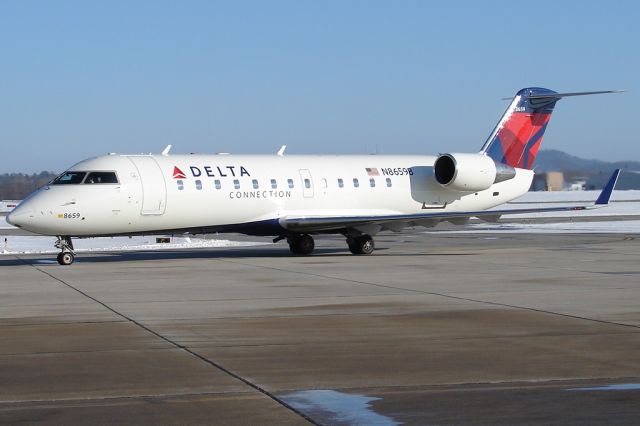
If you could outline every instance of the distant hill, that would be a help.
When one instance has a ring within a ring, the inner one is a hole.
[[[541,150],[536,157],[535,169],[537,173],[556,171],[560,171],[564,173],[565,177],[565,181],[569,182],[575,179],[584,178],[587,182],[587,189],[599,189],[603,187],[613,170],[619,168],[623,170],[616,189],[640,189],[640,162],[636,161],[627,161],[609,162],[592,159],[585,159],[574,156],[558,150]]]
[[[618,168],[637,171],[640,171],[640,161],[628,161],[608,162],[592,159],[585,159],[574,156],[558,150],[541,150],[536,157],[536,171],[544,172],[553,171],[576,172],[583,172],[596,173],[604,171],[609,171]]]

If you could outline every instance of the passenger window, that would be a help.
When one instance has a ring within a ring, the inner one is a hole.
[[[118,180],[115,172],[90,172],[84,182],[86,184],[117,184]]]
[[[304,181],[305,188],[309,189],[310,187],[311,189],[311,184],[310,180],[305,178]]]
[[[374,188],[376,186],[375,181],[375,179],[374,178],[370,178],[369,180],[370,184],[370,187]]]
[[[214,182],[215,186],[215,188],[219,190],[220,188],[221,190],[221,184],[220,180],[216,179]]]
[[[254,179],[252,181],[253,189],[259,189],[259,187],[258,180]]]
[[[339,188],[343,188],[344,186],[344,182],[342,178],[340,178],[336,181],[338,182],[338,186]]]
[[[195,182],[196,188],[197,190],[201,190],[202,188],[202,181],[200,180],[196,180]]]
[[[271,179],[270,184],[271,182],[271,188],[273,189],[277,189],[277,183],[276,179]]]
[[[178,190],[182,190],[184,189],[184,185],[183,180],[177,180],[176,183],[177,181]]]
[[[353,184],[354,188],[358,188],[359,186],[359,182],[357,178],[353,178]]]
[[[240,189],[240,184],[239,180],[235,179],[234,178],[233,184],[234,182],[234,189]]]
[[[386,186],[388,187],[392,187],[392,183],[391,178],[386,178]]]
[[[321,182],[322,186],[322,188],[325,188],[326,189],[328,185],[327,186],[327,182],[326,178],[322,178]]]
[[[50,185],[69,184],[80,184],[85,176],[87,172],[69,172],[69,171],[62,174],[52,181]]]
[[[294,188],[294,183],[293,179],[287,179],[288,186],[290,189]]]

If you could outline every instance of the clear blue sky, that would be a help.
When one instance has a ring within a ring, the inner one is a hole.
[[[354,1],[56,1],[0,0],[0,172],[60,171],[84,158],[113,151],[120,153],[160,152],[166,144],[174,144],[174,152],[274,153],[282,143],[289,145],[287,153],[369,153],[377,149],[384,154],[432,154],[448,151],[477,151],[507,105],[499,98],[512,95],[521,87],[540,86],[559,91],[627,89],[625,94],[565,99],[558,104],[542,147],[560,149],[579,156],[609,160],[640,159],[640,141],[637,134],[640,69],[640,7],[636,1],[542,1],[530,2]]]

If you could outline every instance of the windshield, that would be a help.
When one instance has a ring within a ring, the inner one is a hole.
[[[90,172],[86,179],[84,183],[87,184],[117,184],[118,180],[115,172]]]
[[[80,184],[84,178],[87,172],[67,171],[62,174],[52,181],[50,185],[71,184]]]

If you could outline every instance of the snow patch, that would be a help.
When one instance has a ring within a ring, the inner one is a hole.
[[[141,251],[195,249],[229,247],[253,246],[267,244],[262,242],[244,242],[216,239],[212,239],[173,237],[171,243],[155,243],[155,237],[103,237],[83,239],[74,239],[75,252]],[[60,252],[53,247],[57,238],[44,236],[8,236],[6,246],[3,240],[0,254],[46,254]]]
[[[493,234],[508,233],[541,233],[545,234],[556,233],[578,233],[582,234],[595,233],[637,234],[640,233],[640,220],[630,220],[628,221],[577,222],[558,223],[522,224],[518,223],[478,224],[468,224],[463,229],[457,230],[432,230],[423,232],[428,234],[443,233],[455,234],[474,233],[489,233]]]

